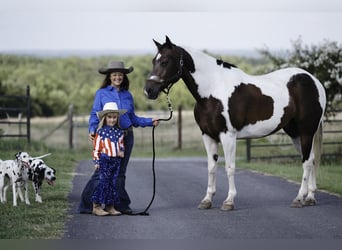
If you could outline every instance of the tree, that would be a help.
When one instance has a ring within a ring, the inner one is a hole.
[[[281,55],[272,54],[268,49],[259,50],[261,54],[272,61],[275,69],[296,66],[305,69],[319,79],[325,87],[327,98],[327,103],[326,118],[332,115],[341,107],[342,85],[342,46],[336,42],[333,42],[326,40],[321,44],[308,46],[309,45],[303,45],[301,38],[299,38],[292,43],[293,51],[286,51],[286,53]]]

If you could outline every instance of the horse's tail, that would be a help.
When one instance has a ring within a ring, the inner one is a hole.
[[[314,162],[316,173],[317,175],[317,171],[319,167],[321,159],[323,134],[323,119],[320,123],[318,128],[314,136],[314,144],[313,142],[315,160]]]

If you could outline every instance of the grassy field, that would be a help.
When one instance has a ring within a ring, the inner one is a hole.
[[[300,183],[302,175],[302,169],[300,161],[287,162],[283,163],[277,162],[258,162],[249,162],[251,163],[243,162],[238,162],[236,167],[240,168],[254,170],[260,172],[278,176],[282,177],[286,179]],[[328,163],[320,166],[317,175],[317,185],[318,189],[330,192],[340,196],[342,195],[342,185],[341,181],[342,175],[342,168],[340,164],[336,163]]]
[[[25,141],[21,141],[12,142],[0,140],[0,159],[14,159],[14,154],[19,151],[27,151],[33,156],[37,156],[49,153],[53,154],[43,159],[47,165],[56,169],[57,179],[54,186],[50,186],[43,182],[41,193],[43,203],[39,204],[35,202],[34,198],[33,189],[31,183],[29,185],[29,195],[31,204],[29,207],[24,203],[19,201],[17,207],[13,207],[11,190],[7,194],[7,204],[0,204],[0,222],[1,226],[0,233],[0,239],[58,239],[63,234],[64,224],[67,218],[67,212],[69,208],[67,197],[71,189],[71,182],[76,164],[81,159],[85,157],[80,153],[60,149],[56,150],[41,145],[33,141],[30,146],[25,145]]]
[[[7,195],[8,202],[0,205],[0,239],[59,239],[63,234],[64,224],[68,217],[69,204],[67,198],[72,186],[71,182],[74,175],[74,170],[79,160],[90,159],[91,145],[87,138],[87,129],[83,124],[87,119],[79,116],[76,121],[77,128],[74,133],[74,143],[73,148],[69,150],[68,139],[68,124],[60,125],[64,118],[38,119],[33,119],[31,127],[31,143],[27,144],[25,140],[10,139],[0,139],[0,159],[13,159],[15,153],[19,151],[27,151],[33,156],[37,156],[52,152],[52,155],[44,159],[47,164],[57,170],[57,178],[54,188],[43,183],[42,192],[43,204],[38,204],[34,202],[32,187],[30,185],[30,197],[31,205],[27,206],[19,201],[18,207],[13,208],[11,193]],[[195,125],[191,113],[185,114],[192,119],[183,119],[183,140],[181,149],[179,148],[176,121],[172,120],[168,123],[162,123],[155,129],[156,145],[156,158],[166,157],[206,156],[199,129]],[[245,142],[239,140],[237,150],[237,167],[254,170],[283,177],[287,179],[299,182],[301,178],[302,170],[299,159],[258,161],[247,162],[245,156]],[[319,171],[317,183],[319,188],[331,192],[342,195],[342,168],[339,161],[324,161]],[[135,145],[132,157],[152,157],[152,140],[151,136],[152,128],[137,128],[135,132]],[[271,154],[274,154],[274,150],[283,151],[284,149],[277,149],[273,148]],[[161,113],[160,117],[167,116],[167,113]],[[271,152],[264,151],[259,154],[266,154]],[[219,154],[222,158],[222,148]]]

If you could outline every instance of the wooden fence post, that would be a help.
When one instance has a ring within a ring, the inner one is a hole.
[[[28,123],[26,124],[27,130],[26,135],[27,133],[27,140],[29,144],[30,142],[30,126],[31,110],[31,104],[30,91],[30,87],[31,86],[27,85],[26,94],[27,109],[26,113],[27,117],[26,122]]]
[[[72,149],[73,147],[73,115],[74,107],[72,103],[69,107],[68,114],[69,133],[69,148]]]
[[[178,109],[178,149],[182,149],[182,106],[180,105]]]
[[[251,140],[252,139],[248,138],[246,140],[246,157],[248,162],[250,162],[251,158]]]

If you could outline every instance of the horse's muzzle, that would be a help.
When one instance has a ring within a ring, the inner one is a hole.
[[[154,75],[151,75],[147,78],[144,89],[144,93],[148,99],[157,99],[158,96],[161,90],[159,89],[162,87],[162,83],[163,81],[159,77]]]
[[[149,99],[153,99],[153,100],[157,99],[157,98],[159,94],[159,92],[157,91],[153,91],[153,88],[145,87],[144,89],[144,93],[147,98]]]

